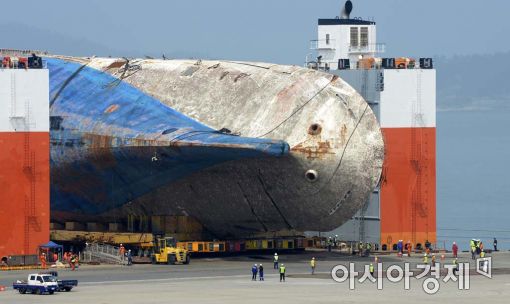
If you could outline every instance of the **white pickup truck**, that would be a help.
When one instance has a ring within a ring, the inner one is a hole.
[[[22,281],[18,281],[13,284],[13,289],[18,289],[19,293],[24,294],[28,292],[30,293],[41,294],[45,293],[52,294],[58,290],[58,284],[57,279],[53,276],[49,274],[29,274],[26,282]]]

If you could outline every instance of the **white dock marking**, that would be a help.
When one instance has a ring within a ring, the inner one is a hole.
[[[104,281],[84,282],[78,285],[88,285],[105,284],[128,283],[151,282],[169,282],[173,281],[194,280],[220,279],[231,278],[251,278],[251,276],[243,274],[244,275],[234,275],[212,276],[190,277],[167,278],[161,279],[146,279],[126,280]],[[278,275],[269,275],[266,277],[275,277]]]
[[[88,285],[113,284],[118,284],[148,282],[156,283],[159,282],[171,282],[175,281],[177,282],[185,280],[189,281],[196,280],[226,279],[241,278],[246,278],[248,283],[252,283],[251,279],[251,275],[241,274],[243,275],[232,275],[210,276],[186,277],[167,278],[157,279],[141,279],[125,280],[103,281],[83,282],[79,283],[79,286]],[[277,274],[266,274],[265,278],[277,278],[280,276]],[[322,279],[318,279],[317,284],[326,284],[331,283],[326,280]],[[296,280],[307,279],[302,277],[296,278],[287,278],[292,282],[293,280],[295,285]],[[244,280],[241,281],[237,280],[237,282],[244,282]],[[294,275],[304,275],[300,273]]]

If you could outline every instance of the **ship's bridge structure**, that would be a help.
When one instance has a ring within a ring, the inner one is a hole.
[[[422,246],[428,241],[433,244],[436,240],[436,72],[433,67],[431,58],[422,58],[416,59],[404,57],[394,58],[380,56],[386,49],[385,44],[377,43],[375,21],[350,17],[353,6],[351,1],[346,1],[339,18],[318,19],[318,38],[311,41],[311,47],[317,57],[307,56],[306,64],[310,68],[325,71],[338,76],[358,91],[368,103],[377,117],[383,134],[385,157],[380,183],[364,206],[353,216],[351,220],[328,234],[345,240],[370,242],[382,245],[382,249],[393,249],[400,240],[404,243],[410,242],[414,246]]]
[[[385,52],[385,43],[377,43],[376,26],[375,21],[358,18],[350,18],[350,14],[352,9],[352,4],[349,0],[341,12],[340,17],[329,19],[324,18],[318,19],[317,39],[310,41],[310,48],[317,52],[316,61],[312,61],[313,52],[307,56],[307,62],[311,67],[326,71],[347,68],[351,67],[346,63],[351,63],[353,68],[356,67],[356,63],[363,58],[374,58],[377,54]]]

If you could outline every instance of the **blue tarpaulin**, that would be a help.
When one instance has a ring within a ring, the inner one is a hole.
[[[52,249],[63,248],[63,246],[61,245],[59,245],[51,241],[47,242],[47,243],[40,245],[41,250],[42,249]]]

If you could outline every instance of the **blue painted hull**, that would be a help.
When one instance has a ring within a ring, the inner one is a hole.
[[[51,206],[53,221],[66,221],[64,214],[75,220],[79,214],[85,219],[95,215],[108,213],[111,209],[118,208],[160,187],[199,171],[226,162],[250,158],[281,157],[288,154],[289,148],[285,141],[241,137],[221,133],[187,117],[123,82],[107,74],[78,64],[57,59],[46,59],[50,73],[51,157]]]
[[[374,114],[362,97],[338,77],[299,67],[252,63],[167,60],[127,60],[120,58],[75,58],[54,56],[46,59],[50,74],[51,154],[51,217],[54,222],[72,221],[127,224],[127,218],[150,218],[154,216],[181,215],[192,217],[200,222],[205,231],[219,238],[251,237],[261,233],[293,233],[309,230],[330,231],[350,219],[365,202],[377,183],[380,176],[384,151],[381,133]],[[227,128],[244,136],[235,136],[218,131]]]

